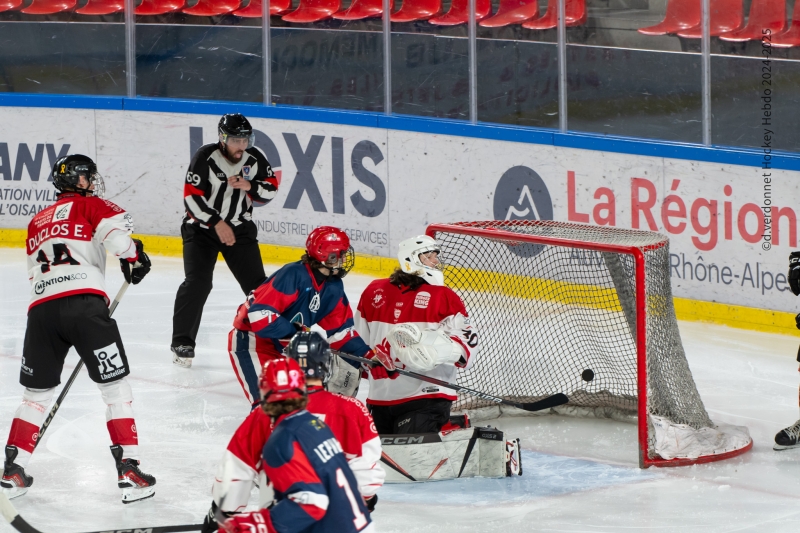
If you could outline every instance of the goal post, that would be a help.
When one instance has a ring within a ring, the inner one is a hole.
[[[652,232],[551,221],[514,220],[431,224],[426,233],[440,242],[446,284],[460,295],[481,337],[481,349],[470,369],[459,371],[458,384],[516,401],[530,402],[562,391],[571,399],[567,405],[552,409],[554,413],[635,420],[638,425],[639,467],[688,465],[725,459],[744,453],[753,446],[747,427],[716,424],[709,417],[695,385],[680,338],[671,292],[668,237]],[[469,411],[478,418],[488,418],[512,411],[476,397],[460,396],[452,409]]]

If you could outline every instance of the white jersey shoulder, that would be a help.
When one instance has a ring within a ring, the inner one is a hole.
[[[26,244],[28,259],[29,279],[31,283],[31,307],[48,300],[75,294],[95,294],[106,297],[104,278],[107,250],[122,259],[136,257],[135,246],[130,236],[133,230],[132,216],[111,202],[97,198],[68,193],[60,195],[56,203],[38,213],[29,223]]]

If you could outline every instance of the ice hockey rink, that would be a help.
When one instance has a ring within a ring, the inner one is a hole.
[[[800,450],[772,451],[773,434],[797,420],[797,338],[731,329],[720,326],[682,322],[680,328],[691,370],[709,414],[717,422],[748,426],[755,443],[750,453],[727,461],[689,467],[640,470],[637,465],[636,426],[619,422],[550,416],[501,419],[490,422],[522,442],[524,475],[520,478],[463,480],[384,486],[373,518],[380,532],[498,532],[545,531],[568,532],[767,532],[795,530],[800,519]],[[155,498],[129,505],[121,503],[100,394],[85,372],[81,373],[26,469],[36,480],[27,495],[12,501],[21,515],[39,530],[62,533],[200,523],[210,504],[210,485],[215,467],[233,431],[250,410],[232,371],[225,343],[236,308],[244,298],[224,263],[218,263],[213,289],[203,316],[194,365],[189,371],[172,365],[169,348],[174,295],[183,278],[181,259],[153,257],[153,270],[141,284],[130,288],[115,313],[132,369],[131,377],[143,470],[158,477]],[[0,438],[5,439],[23,391],[18,379],[29,293],[24,249],[0,249]],[[353,307],[371,278],[353,273],[344,280]],[[115,261],[108,261],[108,293],[114,295],[123,280]],[[71,351],[62,378],[65,382],[79,358]],[[1,522],[0,533],[14,531],[9,524]]]

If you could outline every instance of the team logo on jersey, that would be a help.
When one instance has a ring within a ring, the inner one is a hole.
[[[309,305],[309,311],[313,313],[315,313],[319,310],[320,306],[320,297],[319,293],[315,293],[315,295],[313,296]]]
[[[394,310],[394,314],[395,322],[398,318],[399,319],[401,313],[401,309],[397,308]]]
[[[372,304],[374,308],[380,308],[386,301],[384,296],[383,289],[379,289],[375,291],[372,300]]]
[[[53,215],[51,222],[53,223],[67,220],[69,217],[73,203],[69,202],[58,207],[54,210]]]
[[[98,363],[98,370],[103,381],[108,380],[121,374],[126,370],[122,363],[119,353],[119,350],[115,342],[105,347],[93,351]]]
[[[422,309],[426,309],[428,307],[431,296],[430,293],[422,291],[417,294],[414,301],[414,307]]]
[[[252,172],[252,166],[248,165],[246,165],[241,168],[242,173],[242,177],[246,180],[250,181],[252,178],[251,174]]]

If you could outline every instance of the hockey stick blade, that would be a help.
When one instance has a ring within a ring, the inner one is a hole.
[[[8,499],[4,493],[0,492],[0,513],[15,529],[21,533],[44,533],[25,521],[19,514]],[[200,531],[203,527],[201,523],[194,525],[179,525],[173,526],[143,527],[116,529],[108,529],[100,531],[90,532],[94,533],[175,533],[193,531]]]
[[[556,394],[535,402],[526,403],[522,403],[509,400],[455,384],[451,383],[414,372],[400,369],[395,370],[403,375],[475,396],[498,404],[507,405],[532,412],[550,408],[567,403],[569,399],[565,394],[561,393]],[[346,359],[370,365],[379,365],[379,362],[345,353],[337,350],[331,350],[331,353]]]

